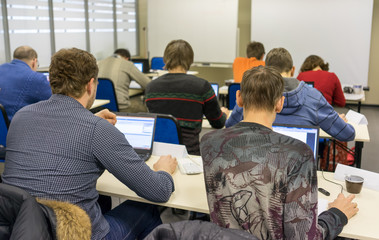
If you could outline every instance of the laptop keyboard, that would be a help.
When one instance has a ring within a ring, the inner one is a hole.
[[[147,161],[150,157],[151,155],[148,153],[137,153],[140,158],[145,161]]]

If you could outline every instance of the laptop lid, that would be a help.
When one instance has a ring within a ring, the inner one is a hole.
[[[156,116],[150,116],[134,114],[122,114],[116,113],[117,122],[115,127],[124,134],[125,137],[136,152],[139,153],[145,154],[147,153],[151,155],[153,147],[153,143],[155,131]]]
[[[319,138],[319,127],[317,126],[292,125],[290,124],[273,124],[273,131],[292,137],[301,141],[309,145],[311,148],[314,154],[314,159],[318,160],[317,159],[318,154]]]

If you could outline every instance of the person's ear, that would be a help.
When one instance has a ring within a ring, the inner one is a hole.
[[[262,54],[259,60],[263,61],[264,55],[265,54]]]
[[[291,77],[293,77],[295,72],[295,66],[293,66],[291,70]]]
[[[97,90],[96,89],[95,80],[94,78],[90,78],[92,79],[87,83],[86,90],[89,96],[90,95],[91,95],[93,91]]]
[[[243,107],[243,100],[242,99],[240,90],[237,90],[236,95],[236,102],[239,107]]]
[[[275,112],[278,113],[280,113],[281,112],[283,108],[284,102],[285,97],[283,96],[281,97],[280,97],[276,104],[275,108]]]

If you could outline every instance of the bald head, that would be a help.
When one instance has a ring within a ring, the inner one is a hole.
[[[16,48],[14,52],[13,57],[15,59],[21,60],[28,64],[32,70],[36,71],[38,67],[38,62],[37,58],[38,58],[36,51],[32,48],[28,46],[21,46],[17,48]]]
[[[36,51],[30,47],[28,46],[21,46],[17,48],[16,48],[14,52],[13,57],[14,59],[25,60],[32,60],[38,57]]]

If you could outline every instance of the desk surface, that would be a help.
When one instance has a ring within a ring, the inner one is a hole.
[[[175,190],[167,203],[154,203],[153,204],[199,212],[209,213],[203,174],[191,175],[184,175],[177,169],[173,175]],[[107,171],[105,171],[103,175],[97,180],[97,189],[101,194],[123,198],[142,202],[153,203],[151,202],[136,195],[137,194],[123,184]],[[153,156],[146,162],[151,168],[156,161],[157,161],[159,157]]]
[[[153,203],[159,205],[205,213],[209,213],[203,174],[193,175],[184,175],[177,169],[173,176],[175,187],[175,191],[167,203]],[[344,228],[340,236],[361,239],[379,239],[379,229],[376,225],[375,221],[379,213],[379,204],[376,203],[379,198],[379,192],[369,189],[363,188],[361,193],[357,195],[354,201],[358,203],[359,211],[357,215],[350,219],[348,224]],[[103,175],[97,180],[97,190],[102,194],[117,197],[125,198],[141,202],[151,203],[151,202],[138,196],[132,191],[119,181],[109,172],[105,171]],[[329,197],[319,193],[318,196],[331,202],[336,198],[341,188],[337,185],[328,182],[322,178],[321,172],[318,172],[318,185],[331,193]],[[157,160],[158,156],[153,156],[146,163],[151,167]],[[333,173],[324,173],[325,177],[330,180],[341,183],[345,186],[343,183],[333,179]],[[347,195],[345,187],[344,189],[344,194]]]
[[[107,104],[111,101],[107,99],[95,99],[95,100],[92,106],[91,105],[91,109],[94,108],[102,106]]]
[[[379,214],[379,204],[376,203],[379,198],[379,192],[364,187],[359,195],[358,193],[353,201],[358,203],[359,212],[353,218],[349,220],[348,224],[344,227],[343,231],[340,236],[357,239],[379,239],[379,230],[378,225],[376,221]],[[319,198],[323,198],[331,202],[337,197],[340,191],[340,186],[334,184],[327,181],[323,179],[321,172],[318,172],[318,185],[331,193],[332,194],[328,197],[320,193],[318,194]],[[344,194],[346,197],[349,193],[346,192],[345,183],[338,181],[333,179],[333,173],[324,173],[325,178],[332,181],[340,183],[344,186]]]

